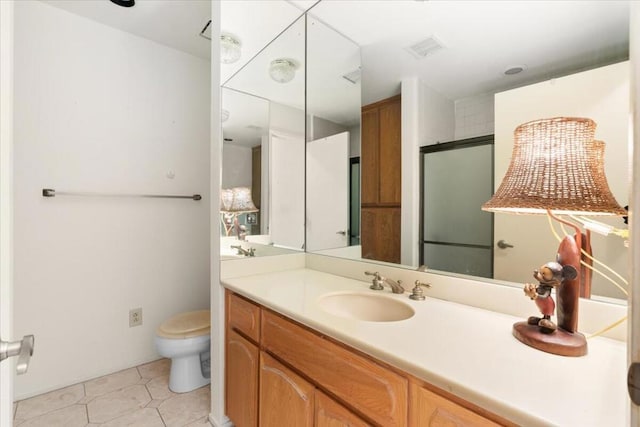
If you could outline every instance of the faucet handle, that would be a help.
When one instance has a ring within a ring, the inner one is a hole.
[[[377,271],[375,272],[365,271],[365,275],[374,276],[372,280],[372,284],[369,289],[376,290],[382,290],[383,288],[384,278]]]
[[[420,287],[431,288],[431,284],[429,283],[419,282],[421,281],[417,280],[415,282],[415,286],[412,290],[412,294],[408,297],[413,300],[425,300],[423,289]]]

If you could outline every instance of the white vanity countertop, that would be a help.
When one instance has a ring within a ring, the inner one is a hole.
[[[626,383],[626,343],[604,338],[593,338],[588,341],[589,355],[577,358],[557,356],[533,349],[517,341],[511,333],[513,323],[524,319],[428,297],[425,301],[411,301],[407,295],[393,295],[387,287],[384,291],[368,290],[369,283],[309,269],[298,269],[279,272],[223,279],[225,287],[297,321],[508,419],[520,425],[531,426],[627,426],[629,410]],[[324,294],[341,291],[369,292],[399,299],[415,308],[415,315],[409,319],[395,322],[367,322],[336,317],[320,309],[316,301]],[[532,314],[536,308],[532,302]]]

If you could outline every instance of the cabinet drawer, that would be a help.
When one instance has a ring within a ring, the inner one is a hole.
[[[407,406],[408,380],[368,359],[352,352],[268,311],[262,310],[262,334],[261,339],[262,347],[297,369],[321,387],[327,390],[360,413],[365,415],[377,424],[387,426],[405,426],[407,421]]]
[[[255,342],[259,342],[260,332],[260,307],[228,291],[227,292],[227,327],[236,330]]]

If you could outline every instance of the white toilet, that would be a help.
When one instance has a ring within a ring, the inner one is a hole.
[[[179,393],[191,391],[210,383],[210,310],[202,310],[177,314],[161,324],[156,331],[155,342],[158,354],[171,360],[169,387],[171,391]]]

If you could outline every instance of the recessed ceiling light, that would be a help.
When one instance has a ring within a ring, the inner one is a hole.
[[[518,65],[514,66],[510,66],[505,69],[504,74],[507,75],[513,75],[518,74],[525,70],[527,66],[521,65]]]
[[[133,7],[135,4],[135,0],[109,0],[113,3],[119,6],[124,7]]]

